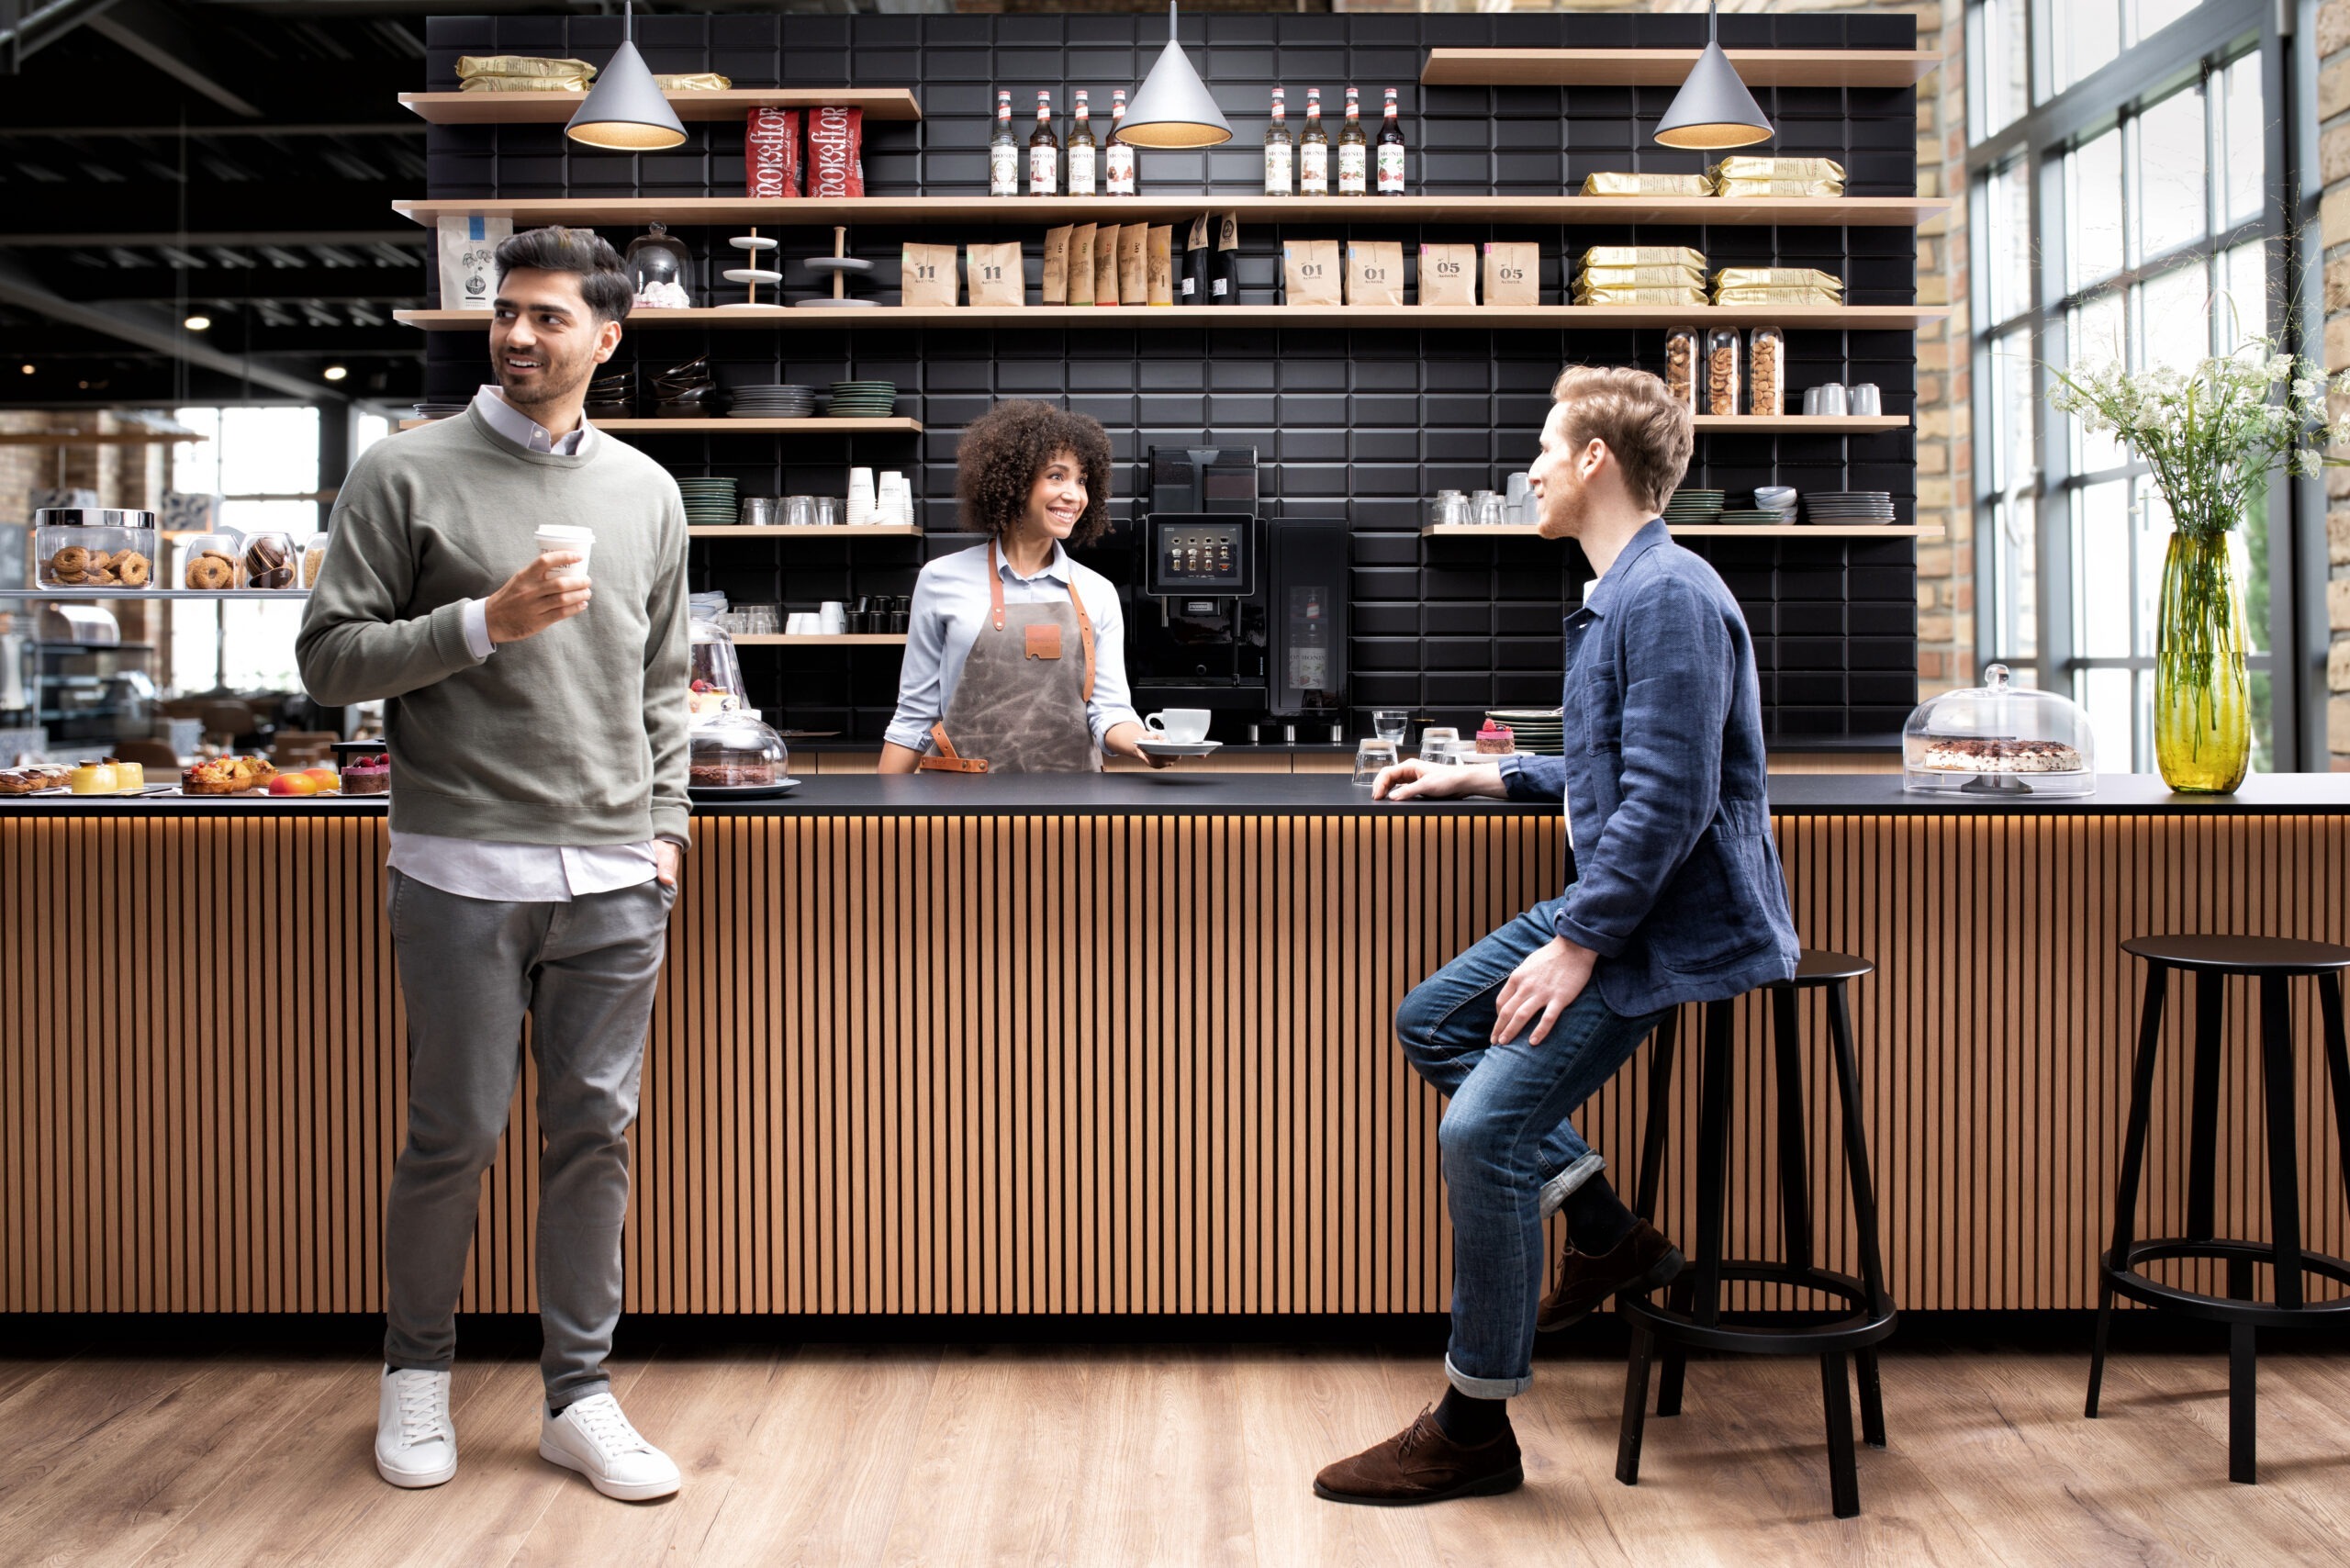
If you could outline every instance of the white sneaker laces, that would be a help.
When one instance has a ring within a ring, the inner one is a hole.
[[[441,1428],[435,1379],[428,1375],[396,1376],[401,1445],[408,1448],[441,1439],[443,1435]]]
[[[566,1410],[585,1435],[608,1457],[633,1451],[653,1451],[650,1444],[635,1430],[612,1395],[601,1394],[578,1402]]]

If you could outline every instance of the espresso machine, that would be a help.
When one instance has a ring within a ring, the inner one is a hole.
[[[1148,452],[1147,499],[1138,521],[1098,549],[1100,569],[1119,584],[1126,617],[1129,677],[1137,711],[1192,706],[1215,711],[1214,738],[1237,742],[1251,723],[1279,738],[1293,726],[1297,740],[1326,741],[1345,717],[1349,526],[1344,518],[1271,515],[1259,500],[1256,449],[1243,446],[1153,446]]]

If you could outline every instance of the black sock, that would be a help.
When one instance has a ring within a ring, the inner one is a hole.
[[[1594,1175],[1567,1197],[1562,1209],[1567,1219],[1570,1237],[1577,1252],[1597,1257],[1612,1251],[1631,1233],[1637,1223],[1636,1216],[1620,1202],[1604,1175]]]
[[[1483,1445],[1509,1428],[1505,1400],[1480,1398],[1464,1394],[1456,1388],[1449,1387],[1442,1400],[1435,1408],[1434,1418],[1446,1436],[1457,1444],[1472,1447]]]

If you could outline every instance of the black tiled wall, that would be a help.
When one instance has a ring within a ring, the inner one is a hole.
[[[1113,510],[1128,514],[1150,444],[1209,441],[1258,446],[1270,500],[1295,516],[1348,515],[1354,526],[1354,725],[1375,705],[1470,720],[1486,706],[1556,702],[1560,620],[1588,568],[1536,541],[1419,538],[1427,498],[1440,488],[1494,488],[1530,461],[1552,376],[1567,362],[1662,364],[1661,331],[1218,328],[1207,309],[1062,330],[644,332],[627,340],[621,359],[655,370],[707,352],[722,383],[892,378],[925,436],[635,438],[679,473],[733,473],[744,494],[840,493],[849,465],[910,471],[928,539],[806,543],[697,542],[695,585],[796,610],[863,594],[908,592],[923,559],[969,544],[953,532],[956,432],[997,398],[1053,398],[1102,420],[1120,462]],[[1398,88],[1415,192],[1557,194],[1597,170],[1695,171],[1704,157],[1647,143],[1670,89],[1420,87],[1423,51],[1431,47],[1674,47],[1703,42],[1702,16],[1187,16],[1181,35],[1237,131],[1221,151],[1142,153],[1142,191],[1257,192],[1270,86],[1322,87],[1334,131],[1345,85]],[[970,195],[983,190],[994,90],[1010,88],[1022,126],[1048,87],[1064,130],[1072,89],[1086,85],[1105,118],[1111,87],[1136,84],[1165,39],[1158,17],[640,17],[636,39],[655,71],[721,71],[740,84],[911,86],[923,120],[866,126],[865,173],[871,195]],[[1755,633],[1769,727],[1782,743],[1895,732],[1915,700],[1915,553],[1907,540],[1695,539],[1740,599]],[[1567,256],[1596,243],[1693,244],[1718,264],[1815,265],[1841,274],[1852,304],[1908,304],[1914,298],[1914,234],[1907,229],[1429,226],[1382,221],[1373,199],[1359,223],[1244,227],[1242,302],[1275,304],[1283,237],[1432,241],[1535,239],[1543,246],[1543,299],[1563,299]],[[431,196],[735,195],[743,189],[740,126],[694,123],[677,151],[632,157],[570,149],[554,127],[432,128],[429,144]],[[1781,153],[1830,155],[1847,166],[1852,196],[1908,196],[1916,189],[1912,90],[1760,89]],[[1689,483],[1742,492],[1759,483],[1892,491],[1902,521],[1914,517],[1914,437],[1905,431],[1862,437],[1701,435]],[[896,662],[887,650],[744,650],[755,695],[795,725],[877,736],[895,700]],[[621,34],[613,17],[440,17],[428,22],[430,84],[453,88],[458,55],[498,52],[607,58]],[[1891,413],[1914,411],[1915,351],[1908,332],[1793,332],[1789,384],[1875,381]],[[1914,47],[1908,16],[1725,16],[1728,47]],[[1016,221],[957,229],[856,228],[850,248],[878,264],[855,289],[894,304],[900,244],[1024,240],[1035,300],[1044,224]],[[461,397],[487,375],[479,340],[437,332],[427,352],[430,396]],[[699,261],[698,304],[741,297],[717,273],[738,259],[721,230],[683,230]],[[830,247],[829,230],[785,230],[786,298],[830,289],[793,263]]]

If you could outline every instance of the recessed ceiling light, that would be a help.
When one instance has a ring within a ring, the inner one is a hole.
[[[331,382],[338,382],[345,378],[348,374],[347,367],[339,364],[327,366],[322,374],[325,379]]]
[[[28,363],[21,365],[21,373],[28,375],[36,374],[36,366]]]
[[[184,320],[184,327],[190,331],[206,331],[213,325],[210,318],[201,314],[192,314]]]

